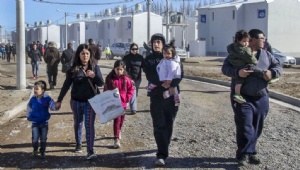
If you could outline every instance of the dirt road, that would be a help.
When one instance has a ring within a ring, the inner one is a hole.
[[[0,169],[117,169],[154,169],[154,164],[156,148],[152,130],[152,125],[149,110],[149,99],[146,95],[146,91],[141,88],[138,100],[138,114],[131,116],[126,116],[125,123],[122,133],[122,149],[112,149],[113,141],[112,122],[102,125],[97,122],[96,132],[95,149],[98,155],[97,159],[92,161],[85,160],[85,152],[77,154],[73,152],[74,146],[74,140],[72,114],[69,105],[69,95],[67,94],[63,102],[62,110],[52,113],[49,125],[47,156],[44,160],[37,158],[31,156],[32,149],[31,144],[31,130],[30,123],[26,120],[24,112],[4,125],[0,126]],[[236,146],[235,141],[235,128],[233,120],[233,114],[228,100],[229,96],[229,88],[220,86],[188,80],[184,80],[181,84],[182,92],[182,103],[176,119],[170,150],[170,157],[167,161],[166,169],[236,169],[237,165],[234,158]],[[300,117],[299,112],[290,109],[279,105],[275,103],[271,103],[270,110],[262,137],[260,138],[258,146],[263,163],[259,166],[248,167],[251,169],[299,169],[300,165],[299,159],[300,153],[299,131],[300,125],[297,121]],[[63,81],[60,82],[55,90],[46,92],[56,99]],[[103,68],[104,77],[109,70]],[[41,79],[47,80],[45,76],[41,75]],[[143,81],[141,87],[145,86],[146,81]],[[60,79],[62,80],[64,75],[60,74]]]

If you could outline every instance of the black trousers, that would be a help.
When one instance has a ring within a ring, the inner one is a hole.
[[[169,155],[169,147],[173,130],[173,126],[178,110],[178,106],[175,106],[174,97],[172,96],[166,99],[164,99],[162,95],[160,96],[155,96],[151,95],[150,98],[151,103],[150,104],[150,110],[153,123],[154,135],[157,146],[157,154],[156,154],[158,159],[166,159]]]
[[[53,66],[47,65],[47,70],[48,80],[49,84],[53,84],[51,85],[56,86],[57,81],[58,67],[59,66]]]

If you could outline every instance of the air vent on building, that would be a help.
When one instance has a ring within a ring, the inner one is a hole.
[[[137,3],[135,6],[135,9],[137,13],[142,12],[142,8],[141,4]]]
[[[115,11],[116,15],[121,15],[122,13],[121,7],[116,7]]]
[[[40,21],[39,24],[40,26],[44,25],[43,21]]]
[[[51,20],[47,20],[47,24],[50,25],[51,24]]]
[[[198,10],[196,10],[195,9],[194,14],[195,17],[198,16]]]
[[[105,16],[111,16],[111,8],[110,10],[109,8],[105,10]]]
[[[79,20],[81,20],[81,15],[79,14],[77,14],[76,18]]]
[[[34,26],[37,27],[38,26],[38,22],[34,22]]]
[[[89,13],[85,13],[85,19],[90,19],[90,14]]]

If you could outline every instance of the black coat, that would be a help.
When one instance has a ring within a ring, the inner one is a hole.
[[[124,56],[123,60],[126,64],[126,70],[129,75],[130,76],[132,80],[141,80],[141,75],[144,61],[143,56],[139,54],[135,54],[129,53],[128,55]]]

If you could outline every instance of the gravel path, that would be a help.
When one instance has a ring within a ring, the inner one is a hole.
[[[25,118],[23,114],[1,127],[0,134],[1,152],[0,156],[1,168],[24,169],[28,168],[39,169],[158,169],[153,166],[155,158],[156,147],[152,130],[152,125],[149,110],[149,99],[146,95],[145,90],[141,89],[139,99],[139,111],[136,115],[130,116],[126,116],[125,124],[122,133],[122,149],[112,149],[113,139],[112,126],[112,122],[104,125],[97,124],[96,132],[95,149],[98,155],[97,159],[93,161],[85,161],[85,152],[78,154],[73,153],[74,145],[74,137],[72,126],[72,115],[68,103],[68,98],[65,99],[61,110],[52,114],[48,139],[47,158],[43,160],[31,157],[31,135],[30,124]],[[167,161],[166,169],[236,169],[237,165],[234,158],[236,146],[235,141],[235,128],[233,120],[233,114],[228,100],[229,96],[229,88],[186,80],[182,81],[182,103],[176,119],[170,150],[170,157]],[[300,153],[299,133],[300,125],[296,121],[300,119],[299,112],[283,107],[277,104],[271,103],[271,108],[267,118],[265,128],[259,142],[258,146],[261,158],[264,163],[262,165],[249,167],[247,169],[300,169],[299,159]],[[60,89],[48,92],[55,98],[56,98]],[[144,80],[141,87],[145,86]]]
[[[104,125],[97,124],[96,132],[95,149],[98,155],[97,160],[89,161],[85,160],[85,151],[80,154],[73,153],[74,145],[74,140],[72,114],[70,110],[68,94],[64,100],[61,111],[53,112],[50,121],[48,139],[47,158],[44,160],[37,158],[31,157],[31,133],[30,124],[26,119],[23,113],[3,126],[0,126],[0,169],[26,169],[30,168],[37,169],[155,169],[154,164],[156,148],[149,110],[149,99],[146,95],[146,90],[142,89],[147,83],[143,80],[141,87],[140,94],[138,101],[139,112],[135,115],[131,116],[126,116],[122,134],[122,149],[112,149],[113,139],[112,122]],[[181,83],[182,93],[182,103],[176,119],[170,150],[170,156],[164,169],[225,169],[229,170],[238,168],[234,158],[236,149],[235,138],[235,127],[233,119],[233,113],[229,101],[229,88],[221,86],[187,80],[185,80]],[[300,158],[299,136],[300,124],[296,121],[300,120],[300,112],[284,107],[271,102],[270,112],[266,120],[265,128],[259,141],[258,148],[263,164],[258,166],[247,167],[254,170],[261,169],[300,169],[299,156]],[[61,81],[56,90],[47,92],[56,99],[61,86]],[[105,75],[110,70],[102,69]],[[63,74],[59,77],[63,80]]]

